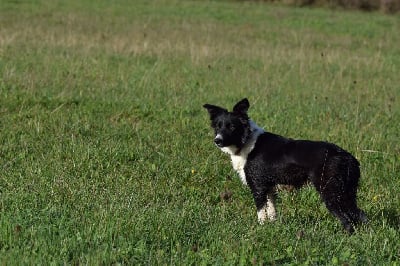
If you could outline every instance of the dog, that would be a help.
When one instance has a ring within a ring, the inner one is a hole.
[[[280,185],[289,185],[298,188],[309,181],[320,195],[322,200],[329,211],[340,220],[345,230],[350,234],[354,232],[354,227],[362,222],[367,222],[367,218],[364,212],[357,206],[356,197],[360,174],[359,163],[355,157],[348,152],[334,144],[321,141],[297,140],[287,138],[265,131],[249,118],[247,112],[250,105],[248,100],[245,98],[235,104],[231,112],[224,108],[209,104],[204,104],[203,107],[207,109],[215,134],[214,141],[215,145],[231,157],[233,169],[237,171],[242,182],[249,187],[253,195],[257,211],[258,221],[262,225],[268,216],[270,221],[276,220],[275,197],[275,186]]]

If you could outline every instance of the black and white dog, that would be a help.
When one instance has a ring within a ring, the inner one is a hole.
[[[346,231],[350,233],[354,231],[354,225],[367,221],[366,215],[357,207],[356,200],[357,187],[360,175],[359,163],[350,153],[335,145],[327,142],[289,139],[265,131],[249,119],[247,112],[250,104],[246,98],[236,104],[231,113],[226,109],[214,105],[206,104],[202,106],[208,110],[211,121],[211,125],[215,132],[214,143],[223,151],[230,155],[233,167],[238,173],[243,183],[249,185],[255,201],[259,223],[263,224],[267,217],[273,222],[276,218],[276,213],[274,201],[275,186],[281,184],[299,187],[308,181],[312,183],[320,195],[328,210],[341,221]]]

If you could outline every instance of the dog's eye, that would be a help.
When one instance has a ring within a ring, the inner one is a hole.
[[[235,126],[234,125],[230,125],[230,130],[233,131],[235,130]]]

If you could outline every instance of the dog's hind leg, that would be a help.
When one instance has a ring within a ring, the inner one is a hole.
[[[326,159],[322,168],[321,175],[313,178],[312,181],[329,211],[340,220],[343,226],[348,233],[353,233],[355,225],[366,221],[366,215],[357,207],[356,198],[357,190],[360,173],[359,166],[357,160],[349,154],[343,152],[339,155],[332,157]]]
[[[367,220],[366,216],[363,211],[358,208],[356,202],[356,190],[355,188],[343,186],[342,182],[340,182],[340,179],[334,179],[334,182],[327,182],[322,190],[319,190],[320,195],[326,206],[329,211],[340,220],[345,230],[349,233],[354,233],[354,226],[362,222],[366,222]]]
[[[334,199],[327,197],[326,196],[322,194],[322,198],[328,210],[336,217],[340,220],[345,230],[350,234],[354,232],[354,226],[355,224],[354,219],[354,215],[347,207],[342,200],[343,199]]]
[[[358,176],[357,178],[353,178],[353,180],[348,181],[344,189],[343,196],[343,204],[347,207],[348,213],[348,214],[351,218],[352,223],[356,225],[362,223],[367,223],[368,219],[366,215],[357,205],[356,199],[357,195],[358,180]]]
[[[343,201],[342,205],[343,205],[345,210],[346,210],[347,215],[351,221],[352,225],[357,225],[361,223],[367,223],[368,221],[366,214],[360,209],[358,207],[356,201],[356,195],[355,191],[354,193],[347,191],[343,197]]]

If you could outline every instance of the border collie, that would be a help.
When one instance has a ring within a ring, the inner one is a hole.
[[[276,220],[276,213],[274,199],[276,185],[290,185],[297,188],[308,182],[312,183],[320,195],[328,210],[341,221],[344,228],[348,233],[352,233],[356,224],[367,221],[366,215],[357,207],[356,196],[360,174],[359,163],[350,153],[331,143],[319,141],[295,140],[287,138],[265,131],[250,120],[247,113],[249,106],[249,101],[245,98],[235,105],[232,112],[218,106],[206,104],[202,107],[207,108],[211,121],[211,126],[215,132],[214,142],[223,152],[228,153],[231,157],[233,167],[238,173],[242,182],[250,187],[255,202],[259,223],[263,224],[267,217],[272,221]]]

